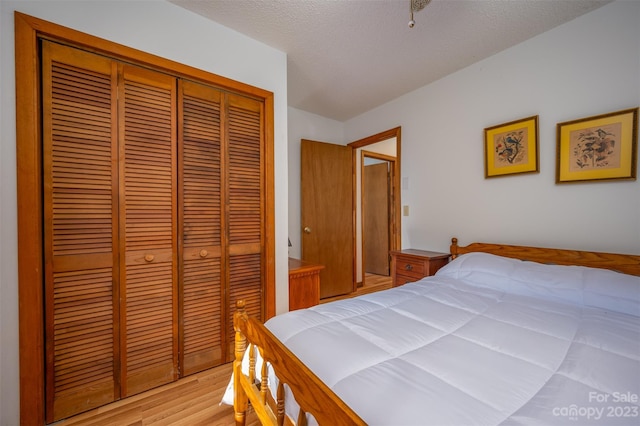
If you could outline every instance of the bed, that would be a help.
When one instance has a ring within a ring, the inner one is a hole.
[[[460,247],[454,237],[451,247],[452,261],[433,276],[400,287],[278,315],[263,324],[245,315],[241,302],[235,316],[236,344],[232,390],[236,424],[243,424],[249,403],[263,424],[379,425],[616,424],[636,424],[640,423],[640,256],[478,243]]]

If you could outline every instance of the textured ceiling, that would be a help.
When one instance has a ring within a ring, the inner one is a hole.
[[[288,105],[303,110],[340,121],[352,118],[400,96],[606,4],[612,0],[434,0],[424,9],[414,14],[415,28],[408,28],[410,0],[171,0],[171,2],[286,53],[288,58]]]

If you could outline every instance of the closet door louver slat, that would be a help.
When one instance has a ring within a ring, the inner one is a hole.
[[[118,315],[118,293],[113,284],[117,252],[117,199],[112,170],[116,155],[113,101],[115,97],[115,66],[109,60],[43,41],[43,162],[44,202],[46,355],[47,421],[52,422],[115,400],[119,397],[117,381],[119,351],[115,321]]]
[[[120,242],[125,254],[121,255],[121,264],[125,265],[121,274],[122,291],[121,340],[123,349],[122,384],[124,397],[176,380],[178,376],[177,242],[176,147],[176,80],[172,77],[127,65],[121,65],[122,75],[120,87],[120,149],[121,237]]]
[[[222,245],[221,226],[222,222],[221,199],[222,195],[221,180],[221,165],[220,92],[212,88],[183,80],[180,84],[180,120],[181,124],[179,145],[180,153],[180,174],[182,233],[182,254],[181,258],[182,298],[181,302],[182,322],[182,358],[183,374],[191,374],[222,363],[222,304],[223,296],[221,279]]]
[[[244,299],[246,304],[246,310],[249,315],[262,319],[263,315],[263,305],[262,290],[263,286],[262,235],[263,225],[263,171],[262,106],[260,102],[234,95],[228,95],[227,112],[227,135],[228,211],[229,259],[229,286],[228,327],[227,331],[228,347],[232,352],[233,340],[233,314],[237,300]]]

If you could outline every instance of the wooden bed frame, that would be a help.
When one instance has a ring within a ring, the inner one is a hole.
[[[574,265],[608,269],[632,275],[640,276],[640,255],[633,255],[560,249],[481,243],[473,243],[466,246],[459,246],[457,238],[452,238],[452,243],[449,250],[453,259],[459,255],[471,252],[484,252],[507,257],[547,264]]]
[[[245,425],[247,408],[250,403],[263,425],[273,425],[294,424],[284,412],[284,384],[290,388],[300,408],[296,425],[306,425],[306,413],[312,414],[320,425],[366,425],[364,421],[269,331],[260,321],[249,317],[244,310],[244,302],[238,301],[238,310],[234,316],[235,338],[234,385],[234,406],[236,425]],[[640,255],[631,255],[497,244],[473,243],[466,246],[459,246],[457,238],[452,238],[450,249],[452,258],[471,252],[485,252],[518,259],[550,264],[587,266],[614,270],[631,275],[640,276]],[[270,364],[279,380],[275,402],[268,385],[266,362],[260,372],[256,371],[256,352]],[[242,359],[249,348],[249,369],[248,373],[242,371]]]
[[[289,386],[300,408],[296,425],[307,425],[305,412],[312,414],[320,425],[348,426],[367,425],[364,421],[288,349],[258,320],[247,315],[244,309],[244,301],[237,301],[238,311],[234,314],[235,340],[235,359],[233,364],[234,382],[234,408],[236,425],[244,425],[249,401],[263,425],[276,425],[293,424],[284,412],[284,385]],[[267,361],[278,378],[276,401],[272,399],[267,376]],[[249,368],[248,374],[242,371],[242,362],[248,348]],[[259,376],[256,370],[257,351],[264,361]]]

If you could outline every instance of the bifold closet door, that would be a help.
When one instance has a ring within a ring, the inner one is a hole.
[[[180,172],[183,246],[182,253],[182,299],[183,373],[188,374],[233,360],[233,316],[236,300],[245,299],[247,312],[257,318],[262,318],[263,258],[263,193],[264,155],[262,103],[252,99],[221,92],[213,88],[185,81],[180,83],[182,97],[181,108],[181,168]]]
[[[178,273],[177,250],[177,137],[176,78],[167,75],[128,65],[120,65],[119,98],[118,96],[120,150],[119,154],[120,230],[120,294],[121,298],[120,331],[122,354],[122,396],[128,396],[176,380],[178,376]]]
[[[228,360],[233,360],[233,314],[236,309],[236,302],[241,299],[246,302],[246,311],[250,315],[263,320],[263,260],[264,234],[263,195],[264,157],[263,104],[255,100],[235,95],[226,95],[226,136],[227,148],[226,157],[227,185],[228,191],[226,195],[228,218],[227,226],[229,250],[228,263],[229,303],[227,307],[227,327]]]
[[[42,72],[43,110],[43,212],[45,295],[46,388],[46,418],[49,423],[107,403],[119,398],[120,350],[119,338],[118,231],[117,143],[116,114],[116,65],[110,60],[95,55],[43,41]]]
[[[188,375],[223,363],[223,306],[224,294],[221,279],[223,256],[222,214],[221,203],[223,189],[221,183],[221,92],[213,88],[182,80],[179,84],[179,120],[182,125],[179,131],[179,169],[180,207],[182,246],[180,262],[181,266],[181,331],[182,341],[181,356],[182,374]]]
[[[249,315],[263,319],[265,221],[264,208],[264,104],[260,101],[66,46],[42,40],[42,173],[45,304],[46,420],[50,423],[172,381],[180,377],[233,360],[233,316],[237,300],[244,299]]]
[[[46,419],[52,422],[176,379],[178,375],[177,263],[176,78],[127,65],[87,52],[43,41],[42,77],[43,103],[43,214],[45,294]]]

